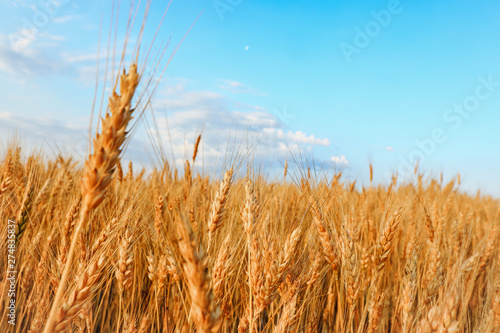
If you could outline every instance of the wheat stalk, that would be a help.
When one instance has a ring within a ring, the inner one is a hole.
[[[224,178],[220,186],[212,203],[212,208],[210,217],[208,221],[209,239],[208,251],[210,247],[215,231],[221,226],[225,207],[226,205],[230,187],[232,182],[233,174],[233,168],[225,172]]]
[[[333,246],[332,238],[330,234],[327,230],[324,223],[322,214],[320,208],[316,199],[311,196],[310,201],[311,209],[313,213],[313,221],[317,232],[319,236],[319,240],[321,244],[323,253],[327,262],[329,263],[335,272],[338,268],[337,257],[334,245]]]
[[[67,329],[74,318],[79,312],[87,301],[91,298],[91,295],[99,280],[101,271],[105,263],[106,257],[105,255],[101,255],[79,279],[76,287],[72,291],[68,299],[58,310],[55,322],[54,332],[61,332]]]
[[[376,261],[377,268],[377,272],[383,270],[392,250],[393,241],[395,233],[399,225],[402,215],[402,208],[399,208],[391,217],[385,228],[377,246],[377,263]]]
[[[185,261],[183,266],[191,299],[191,315],[199,332],[213,332],[217,331],[220,323],[219,315],[213,311],[212,298],[208,288],[208,279],[205,268],[207,259],[203,252],[199,252],[195,248],[194,238],[189,223],[179,210],[177,212],[178,220],[177,227],[177,231],[180,237],[178,243],[180,252]]]
[[[109,100],[109,113],[107,112],[105,117],[101,119],[101,134],[97,133],[93,143],[94,151],[85,162],[81,185],[82,201],[82,207],[79,220],[76,226],[65,267],[59,285],[45,328],[44,333],[48,333],[53,331],[56,318],[56,312],[63,294],[79,236],[82,229],[89,217],[90,211],[98,207],[105,197],[107,187],[110,182],[121,152],[121,148],[126,138],[128,124],[132,118],[133,110],[131,106],[132,99],[139,83],[139,77],[136,64],[132,64],[129,69],[129,73],[123,72],[120,78],[120,96],[115,90]]]

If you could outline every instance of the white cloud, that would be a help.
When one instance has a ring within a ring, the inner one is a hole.
[[[59,154],[66,156],[71,156],[81,162],[86,158],[88,146],[88,130],[89,118],[75,119],[75,122],[67,123],[62,122],[56,119],[42,116],[33,118],[22,116],[7,112],[0,112],[0,142],[5,143],[9,142],[14,137],[19,138],[25,152],[29,152],[34,149],[38,150],[42,149],[44,157],[53,158]],[[128,143],[123,157],[124,161],[133,161],[138,168],[146,167],[150,166],[151,151],[145,142],[140,137],[134,136]]]
[[[60,36],[51,35],[47,33],[34,34],[26,30],[22,29],[8,36],[0,35],[0,70],[14,75],[18,74],[33,75],[37,75],[47,73],[60,73],[68,70],[68,64],[49,51],[64,38]]]
[[[248,94],[258,96],[266,96],[267,94],[259,91],[243,83],[237,81],[229,80],[221,80],[221,82],[218,86],[219,88],[223,90],[228,91],[234,94]]]
[[[65,23],[78,19],[80,17],[77,15],[67,15],[65,16],[56,17],[52,20],[56,23],[60,23],[58,24]]]
[[[186,91],[182,85],[178,85],[169,88],[155,105],[157,123],[161,139],[169,155],[171,147],[176,160],[183,161],[190,158],[196,137],[202,133],[201,158],[197,161],[197,165],[212,169],[227,156],[242,155],[249,154],[251,159],[260,165],[270,166],[273,161],[289,159],[291,152],[295,153],[311,151],[316,147],[326,147],[330,145],[330,140],[300,131],[286,130],[285,125],[264,108],[256,106],[239,104],[215,93],[204,91]],[[148,130],[154,132],[153,127]]]
[[[153,136],[153,142],[148,141],[145,134],[156,134],[156,127],[163,147],[163,157],[175,162],[177,167],[182,168],[183,162],[191,157],[195,140],[198,134],[202,133],[202,140],[196,166],[210,173],[225,166],[231,161],[248,162],[264,168],[273,167],[280,168],[283,161],[291,158],[290,154],[312,153],[316,149],[329,146],[329,140],[299,131],[287,130],[283,124],[270,113],[266,112],[265,108],[239,104],[220,95],[207,91],[186,91],[181,84],[159,92],[157,102],[155,102],[156,126],[152,126],[149,116],[147,122],[142,123],[127,147],[124,159],[147,166],[151,164],[157,136]],[[88,118],[78,119],[71,123],[66,123],[46,117],[31,118],[3,111],[0,115],[0,128],[1,138],[6,140],[16,133],[21,137],[32,143],[26,146],[50,148],[48,152],[70,154],[80,160],[84,160],[88,139]]]
[[[344,155],[339,155],[341,156],[331,156],[331,161],[337,165],[342,165],[346,166],[350,163],[349,162]]]
[[[394,151],[394,148],[390,146],[388,146],[384,148],[386,149],[384,150],[389,151]]]
[[[107,68],[108,73],[112,73],[112,61],[106,66],[107,55],[105,51],[98,55],[97,51],[62,51],[61,43],[67,39],[63,36],[50,34],[46,32],[35,32],[25,29],[21,29],[7,36],[0,34],[0,71],[6,72],[14,77],[21,75],[26,76],[55,75],[62,74],[72,78],[77,82],[92,86],[95,84],[96,70],[96,62],[99,61],[99,79],[104,78],[104,73]],[[118,59],[114,64],[115,73],[118,71],[119,63]],[[125,60],[132,53],[131,49],[127,49]]]
[[[301,144],[308,144],[312,145],[325,146],[325,147],[330,145],[330,141],[326,138],[320,139],[322,138],[317,138],[313,135],[306,135],[304,132],[300,131],[293,132],[291,131],[286,132],[281,129],[271,128],[265,128],[263,131],[271,135],[275,135],[277,138],[284,139],[288,141],[295,142]]]
[[[42,145],[59,153],[67,154],[71,153],[74,157],[84,158],[87,143],[87,134],[86,127],[82,126],[78,123],[63,123],[57,120],[46,117],[26,117],[6,112],[0,112],[0,130],[3,139],[7,140],[16,135],[27,141],[28,146],[40,148]]]

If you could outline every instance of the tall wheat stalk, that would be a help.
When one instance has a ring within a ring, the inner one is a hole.
[[[76,225],[66,263],[51,309],[45,328],[44,333],[53,332],[55,319],[58,307],[64,293],[68,276],[78,240],[82,229],[89,217],[90,212],[98,207],[105,197],[107,188],[111,181],[115,167],[120,158],[121,148],[126,138],[126,128],[132,118],[133,110],[131,104],[134,94],[141,78],[137,71],[137,66],[134,62],[130,67],[127,74],[124,69],[119,81],[120,87],[120,96],[115,90],[109,100],[108,111],[101,121],[101,134],[97,133],[93,143],[94,151],[85,162],[81,185],[82,205],[79,221]]]

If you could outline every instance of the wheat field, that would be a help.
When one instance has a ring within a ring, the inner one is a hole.
[[[38,155],[24,156],[20,148],[11,147],[3,160],[1,185],[2,239],[9,240],[9,224],[15,224],[16,326],[5,324],[10,312],[7,297],[11,283],[2,273],[1,292],[2,332],[41,332],[46,322],[65,267],[70,269],[51,331],[60,332],[306,332],[500,332],[499,221],[498,201],[480,196],[472,197],[457,191],[457,179],[447,184],[434,180],[425,181],[420,175],[418,183],[401,186],[371,186],[358,191],[338,174],[329,181],[317,181],[305,173],[298,183],[291,181],[287,169],[282,181],[272,182],[258,176],[239,177],[229,168],[221,180],[205,178],[190,169],[191,161],[186,161],[186,170],[178,171],[167,166],[148,175],[124,171],[118,159],[100,206],[87,211],[88,221],[76,238],[76,252],[73,260],[68,260],[70,245],[83,210],[96,203],[85,201],[85,174],[92,168],[79,168],[72,159],[62,157],[46,162]],[[10,243],[2,241],[0,270],[8,272]]]
[[[399,180],[395,174],[390,184],[380,185],[372,182],[373,168],[370,164],[370,183],[361,188],[338,172],[329,177],[324,173],[319,174],[295,161],[284,164],[282,179],[268,179],[258,172],[242,172],[244,164],[253,171],[251,158],[237,152],[224,169],[216,172],[220,177],[206,177],[195,166],[202,135],[195,140],[193,153],[180,170],[166,161],[160,168],[139,172],[123,155],[134,119],[140,117],[136,99],[142,78],[141,67],[133,63],[116,78],[117,83],[84,162],[62,155],[53,159],[36,152],[26,152],[14,142],[3,151],[0,167],[0,251],[0,307],[2,332],[462,332],[500,332],[500,254],[498,250],[500,231],[500,202],[487,196],[472,196],[460,191],[460,176],[447,183],[440,179],[431,179],[415,168],[414,182]]]

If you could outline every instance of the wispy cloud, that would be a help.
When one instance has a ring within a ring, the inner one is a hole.
[[[17,38],[14,36],[23,35],[23,31],[21,30],[10,36],[0,35],[0,70],[10,74],[37,75],[49,73],[61,73],[68,69],[68,64],[60,59],[57,55],[50,51],[52,47],[64,39],[62,36],[51,35],[46,33],[30,37],[24,38]]]
[[[331,161],[338,166],[346,166],[350,163],[349,162],[344,155],[339,155],[341,156],[331,156]]]
[[[227,80],[221,80],[221,83],[217,86],[221,89],[236,94],[247,94],[259,96],[266,96],[267,94],[259,91],[243,83],[237,81]]]
[[[45,157],[53,158],[58,154],[66,156],[71,156],[80,161],[85,161],[88,145],[88,130],[89,118],[79,118],[73,122],[62,122],[56,119],[44,116],[36,117],[27,117],[7,112],[0,112],[0,141],[7,142],[14,137],[20,139],[26,151],[33,149],[43,149]],[[123,156],[124,160],[133,162],[140,167],[148,167],[151,155],[150,150],[143,137],[135,137],[134,135],[131,139]]]
[[[217,163],[236,153],[247,155],[253,160],[266,166],[270,166],[273,162],[290,158],[290,153],[312,152],[315,147],[329,147],[330,141],[325,138],[319,138],[312,134],[307,134],[302,131],[295,131],[285,128],[283,123],[263,107],[250,105],[242,105],[216,93],[205,91],[189,91],[181,84],[167,89],[159,101],[155,105],[158,115],[158,124],[159,136],[167,150],[167,154],[173,153],[178,167],[190,156],[197,135],[203,132],[201,149],[203,158],[197,161],[198,166],[202,164],[207,168],[214,169]],[[153,127],[148,131],[155,132]],[[235,152],[235,148],[243,151]]]
[[[73,21],[80,18],[80,16],[78,15],[67,15],[65,16],[56,17],[52,20],[56,23],[62,24],[65,23],[72,21]]]
[[[130,143],[124,156],[124,160],[132,160],[146,166],[150,165],[154,145],[161,143],[165,157],[172,163],[181,168],[186,159],[190,158],[196,137],[202,132],[202,142],[196,167],[202,167],[208,172],[212,172],[223,163],[224,159],[239,156],[264,167],[281,167],[281,162],[290,159],[292,154],[312,153],[316,150],[330,146],[330,141],[325,138],[319,138],[313,134],[289,129],[264,107],[240,104],[221,95],[208,91],[189,91],[182,84],[161,90],[155,103],[156,125],[149,121],[140,126]],[[30,118],[12,113],[0,113],[0,131],[3,139],[7,139],[15,133],[33,143],[31,147],[42,145],[56,153],[71,154],[82,161],[85,156],[88,139],[88,117],[72,123],[66,123],[47,117]],[[147,133],[156,139],[152,142],[147,140]]]
[[[99,56],[96,50],[74,51],[68,52],[63,50],[61,43],[66,40],[64,36],[50,34],[46,32],[39,33],[35,35],[20,30],[8,36],[0,34],[0,71],[11,75],[11,79],[27,78],[45,75],[64,75],[85,85],[92,86],[95,84],[96,74],[96,64],[99,60],[99,78],[104,78],[106,69],[109,73],[113,73],[113,65],[112,61],[106,66],[107,55],[104,51]],[[119,61],[114,62],[114,73],[118,72]],[[129,55],[129,49],[126,54]]]
[[[86,127],[82,126],[77,123],[64,123],[57,120],[46,117],[26,117],[6,112],[0,112],[0,129],[3,139],[9,139],[15,134],[27,140],[27,144],[31,143],[31,146],[41,148],[42,145],[49,148],[54,149],[59,153],[68,154],[70,153],[77,157],[83,158],[85,153],[87,142],[87,134]]]

